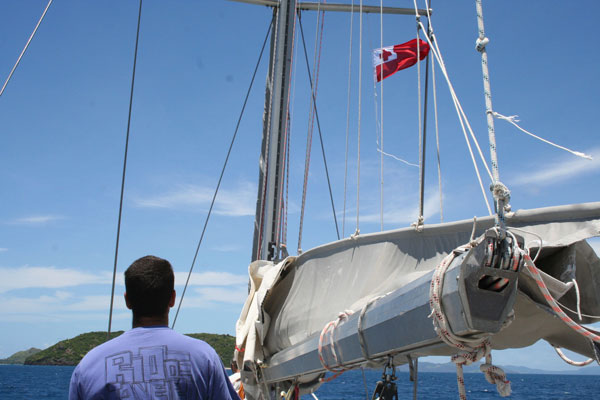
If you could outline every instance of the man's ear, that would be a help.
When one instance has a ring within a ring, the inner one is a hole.
[[[125,291],[124,296],[125,302],[128,309],[132,309],[132,307],[129,300],[126,292]]]
[[[169,308],[172,308],[174,306],[176,298],[176,292],[177,291],[173,290],[169,303]]]

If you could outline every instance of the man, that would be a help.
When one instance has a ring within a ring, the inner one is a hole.
[[[117,337],[91,350],[81,361],[74,371],[70,383],[69,400],[112,399],[196,399],[235,400],[239,399],[228,378],[219,356],[207,343],[180,334],[168,328],[169,310],[175,304],[174,277],[173,269],[168,261],[154,256],[146,256],[135,261],[125,272],[125,302],[133,314],[132,329]]]

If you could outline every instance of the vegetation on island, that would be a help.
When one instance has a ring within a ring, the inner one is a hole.
[[[106,341],[106,332],[91,332],[82,334],[70,339],[63,340],[44,350],[35,349],[37,352],[29,354],[19,362],[15,362],[15,364],[37,365],[77,365],[84,355],[92,349]],[[194,333],[186,335],[188,336],[205,341],[215,349],[225,366],[229,366],[235,345],[235,337],[225,334]],[[111,339],[121,335],[123,331],[111,332]],[[8,358],[8,360],[23,352],[19,352]]]
[[[29,349],[15,353],[9,357],[4,359],[0,359],[0,364],[24,364],[25,360],[30,356],[43,350],[33,347]]]
[[[105,342],[107,337],[106,332],[102,332],[96,331],[82,334],[70,339],[63,340],[27,358],[24,363],[26,365],[77,365],[84,355],[93,348]],[[123,331],[111,332],[110,339],[114,338],[122,334]]]

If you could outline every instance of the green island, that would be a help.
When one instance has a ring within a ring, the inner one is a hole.
[[[9,357],[4,359],[0,359],[0,364],[24,364],[25,360],[32,355],[33,355],[43,350],[37,348],[31,347],[33,348],[15,353]]]
[[[106,341],[106,332],[97,331],[85,333],[69,339],[63,340],[43,350],[32,348],[28,350],[18,352],[5,359],[0,359],[0,364],[50,365],[61,365],[59,366],[77,365],[84,355],[92,349]],[[186,335],[191,337],[205,341],[214,348],[220,357],[224,365],[228,368],[235,346],[235,337],[225,334],[194,333]],[[123,331],[111,332],[111,339],[122,334]]]

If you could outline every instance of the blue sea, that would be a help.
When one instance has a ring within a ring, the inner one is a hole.
[[[37,400],[44,399],[61,400],[67,398],[69,381],[74,367],[43,366],[0,365],[0,400]],[[558,399],[600,399],[600,377],[585,375],[546,375],[510,374],[513,393],[511,399],[543,400]],[[366,391],[361,370],[347,372],[331,382],[325,384],[314,394],[321,400],[370,399],[376,383],[381,377],[381,371],[365,370]],[[458,398],[455,375],[451,373],[419,373],[418,399],[450,399],[454,400]],[[468,399],[500,399],[493,385],[486,382],[482,374],[465,374]],[[411,399],[413,383],[409,381],[408,373],[400,372],[397,382],[400,399]],[[310,400],[313,396],[303,396],[302,400]]]

